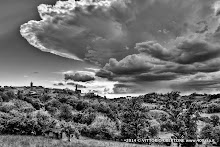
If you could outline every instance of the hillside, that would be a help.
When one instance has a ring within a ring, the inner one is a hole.
[[[220,124],[219,120],[220,106],[220,100],[217,95],[202,95],[194,94],[186,96],[181,96],[179,92],[173,92],[165,94],[159,94],[155,93],[147,94],[142,96],[129,98],[107,99],[90,93],[82,95],[76,91],[65,89],[51,89],[40,87],[25,87],[24,89],[13,87],[5,87],[0,89],[0,130],[2,146],[11,146],[15,145],[26,146],[32,145],[33,146],[44,146],[48,144],[55,146],[86,146],[84,147],[97,146],[134,146],[153,145],[168,146],[178,143],[186,147],[198,144],[206,144],[205,139],[209,139],[209,144],[220,145]],[[153,142],[145,139],[166,139],[166,141]],[[172,139],[177,139],[184,141],[172,143]],[[194,140],[194,142],[187,142],[187,139]],[[203,138],[202,142],[197,140]],[[130,142],[130,144],[124,142]]]

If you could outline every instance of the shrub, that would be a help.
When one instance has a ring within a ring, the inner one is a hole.
[[[220,119],[218,115],[213,115],[210,117],[211,123],[212,123],[214,127],[218,125],[219,123],[219,119]]]
[[[13,104],[15,103],[10,102],[6,102],[1,105],[3,106],[0,106],[0,111],[8,113],[10,111],[16,108],[18,108]]]
[[[88,135],[90,135],[87,137],[90,137],[98,139],[114,139],[118,137],[119,133],[117,130],[115,122],[111,121],[108,117],[102,116],[96,116],[96,118],[93,123],[89,126],[89,131]]]
[[[154,119],[158,119],[158,120],[162,118],[164,121],[169,117],[169,114],[166,112],[162,110],[150,110],[149,113]]]
[[[95,120],[96,116],[96,114],[94,113],[77,113],[73,115],[73,121],[77,123],[85,124],[89,125]]]
[[[39,98],[41,102],[45,102],[44,103],[50,100],[52,98],[48,95],[45,94]]]
[[[172,131],[173,129],[173,122],[172,124],[171,120],[166,120],[168,121],[162,122],[161,127],[162,132],[165,128],[166,131]]]
[[[213,137],[215,141],[217,146],[220,146],[220,126],[218,126],[214,128],[213,131]]]
[[[209,124],[207,124],[207,125],[203,127],[200,133],[200,138],[205,139],[214,139],[212,137],[213,127]]]
[[[76,106],[76,109],[77,111],[81,111],[87,109],[89,107],[89,103],[87,101],[82,100],[78,101],[78,102]]]
[[[62,103],[66,103],[67,102],[69,98],[65,97],[66,96],[61,96],[58,100]]]
[[[56,115],[58,111],[58,109],[54,107],[50,106],[47,106],[45,109],[52,115]]]
[[[70,98],[72,99],[68,99],[66,103],[73,107],[73,109],[76,109],[76,107],[78,103],[79,100],[78,99],[74,99]]]
[[[33,107],[31,104],[25,101],[17,99],[14,99],[10,102],[14,103],[14,104],[17,108],[28,107]]]
[[[72,114],[71,110],[72,112],[71,106],[70,106],[67,104],[63,104],[60,108],[60,112],[59,117],[60,119],[64,119],[64,120],[68,121],[72,120]]]
[[[207,112],[210,113],[219,113],[220,111],[220,105],[216,103],[212,103],[208,105]]]
[[[49,106],[54,107],[58,109],[59,109],[62,104],[59,100],[52,98],[54,99],[52,99],[45,104],[45,107]]]
[[[7,120],[13,117],[13,116],[8,113],[2,112],[0,112],[0,119],[2,120],[4,120],[2,119]],[[1,120],[0,122],[1,124]]]
[[[151,125],[148,129],[148,133],[150,137],[154,137],[158,136],[160,129],[161,128],[155,125],[152,126]]]
[[[2,92],[0,92],[0,95],[4,103],[5,102],[9,102],[10,101],[10,97],[4,93]]]
[[[24,100],[25,101],[31,104],[32,104],[35,109],[40,110],[44,105],[39,101],[41,100],[37,99],[25,97]]]
[[[161,129],[159,121],[158,123],[157,120],[153,119],[154,120],[148,120],[149,126],[144,129],[145,133],[146,133],[145,135],[145,137],[147,133],[147,135],[149,137],[156,137],[159,133],[160,129]]]
[[[10,100],[16,97],[15,96],[15,95],[13,91],[7,91],[6,94],[8,96]]]

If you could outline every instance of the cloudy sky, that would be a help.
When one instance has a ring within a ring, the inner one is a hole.
[[[151,92],[166,92],[176,90],[186,93],[196,92],[205,93],[218,93],[220,88],[220,1],[214,0],[83,0],[79,1],[71,0],[62,1],[50,0],[8,0],[0,3],[0,45],[1,49],[0,60],[0,85],[28,85],[31,80],[36,85],[41,85],[49,87],[73,88],[76,83],[85,92],[91,91],[110,97],[125,95],[136,95]]]

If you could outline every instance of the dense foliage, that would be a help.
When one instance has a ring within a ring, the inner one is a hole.
[[[195,140],[198,139],[214,139],[216,144],[220,143],[219,115],[213,115],[210,117],[202,117],[200,114],[205,112],[212,113],[220,112],[218,102],[214,97],[210,101],[210,96],[199,102],[194,98],[198,95],[193,94],[185,98],[181,97],[179,92],[173,92],[165,94],[159,94],[153,93],[131,99],[121,98],[109,100],[104,98],[96,97],[78,97],[78,95],[73,92],[67,91],[56,93],[52,96],[47,93],[41,93],[37,97],[19,92],[15,95],[12,91],[2,90],[0,93],[0,134],[32,135],[47,136],[49,132],[53,132],[59,139],[61,133],[65,132],[70,135],[72,132],[78,139],[80,135],[92,138],[98,139],[117,140],[122,141],[125,139],[141,139],[160,138],[160,133],[170,133],[175,138],[184,140],[189,139]],[[207,125],[202,128],[200,132],[198,130],[198,120],[203,122]],[[182,142],[181,145],[189,147],[191,146],[195,146],[196,142],[189,142],[191,143]],[[170,145],[172,143],[166,143],[166,145]]]

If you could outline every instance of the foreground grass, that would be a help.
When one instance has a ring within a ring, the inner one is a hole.
[[[104,141],[85,138],[84,137],[78,140],[75,140],[75,139],[70,142],[59,140],[51,139],[42,137],[24,136],[19,136],[7,135],[3,135],[5,136],[0,136],[0,147],[155,147],[151,145],[150,146],[144,145],[139,145],[126,143],[122,142]]]

